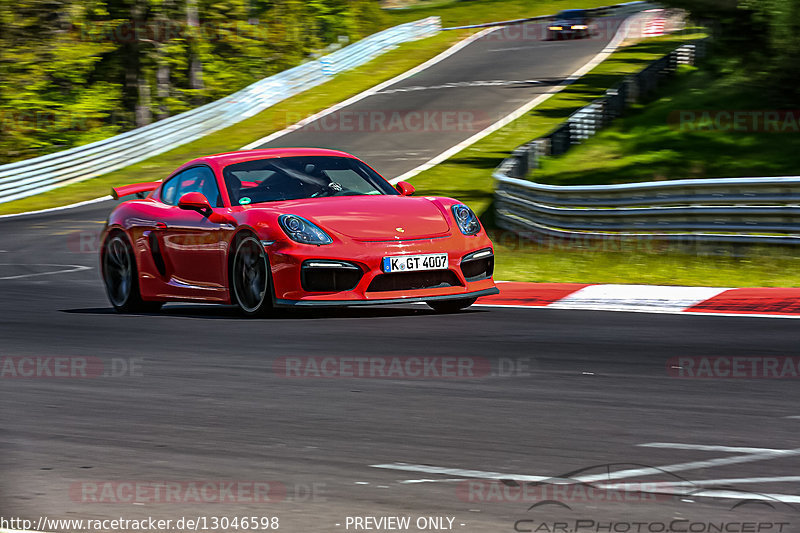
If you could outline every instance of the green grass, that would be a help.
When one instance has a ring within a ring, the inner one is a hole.
[[[160,155],[100,177],[72,184],[32,197],[0,204],[0,214],[9,214],[60,206],[91,199],[109,194],[110,187],[129,183],[161,179],[183,163],[198,156],[234,150],[331,106],[410,69],[437,55],[470,34],[473,30],[446,31],[427,39],[404,44],[360,67],[339,75],[329,82],[291,98],[242,122]],[[388,26],[435,15],[442,16],[444,26],[476,23],[553,13],[567,5],[590,7],[606,4],[605,0],[484,0],[465,3],[454,1],[440,3],[436,6],[387,12]]]
[[[471,206],[487,222],[491,223],[490,207],[493,197],[494,182],[491,173],[513,149],[547,133],[567,118],[571,113],[605,93],[607,89],[619,83],[626,75],[639,71],[648,63],[664,55],[686,41],[703,36],[697,33],[689,33],[681,35],[673,35],[645,41],[635,45],[619,49],[606,60],[579,80],[520,118],[457,154],[441,164],[413,178],[414,185],[421,195],[437,194],[458,197]]]
[[[800,286],[800,258],[794,249],[783,247],[760,247],[744,250],[720,250],[717,255],[698,254],[688,250],[668,249],[653,241],[625,242],[610,240],[579,249],[556,244],[539,246],[529,241],[522,241],[511,233],[495,230],[491,234],[495,247],[496,259],[495,278],[499,280],[538,282],[622,283],[698,286],[737,287],[777,287]]]
[[[496,255],[495,279],[514,281],[601,283],[632,283],[674,285],[739,287],[750,286],[800,286],[800,259],[793,248],[720,249],[716,255],[708,255],[709,250],[692,250],[668,248],[646,241],[623,242],[611,241],[587,247],[538,246],[511,233],[492,229]],[[420,195],[446,195],[462,199],[478,212],[488,228],[493,226],[491,206],[494,185],[491,174],[512,149],[548,132],[575,110],[601,95],[626,75],[637,71],[676,47],[684,40],[698,38],[702,34],[686,34],[659,38],[621,49],[580,80],[526,115],[437,166],[413,178],[413,182]],[[696,109],[720,96],[704,97],[701,79],[698,84],[689,95],[680,94],[695,105],[687,108]],[[618,144],[627,148],[627,142],[647,143],[649,132],[641,132]],[[737,142],[727,146],[727,156],[735,156],[743,150]],[[680,79],[662,90],[680,92],[685,82]],[[584,159],[587,175],[592,173],[592,157]],[[600,150],[594,154],[595,160],[613,161],[614,157],[601,158]],[[796,154],[785,154],[777,160],[796,158]],[[761,109],[765,106],[752,103],[746,109]],[[638,149],[632,148],[629,156],[636,158]],[[703,147],[695,153],[702,159]],[[710,87],[716,86],[712,80],[707,80]]]
[[[457,0],[444,1],[438,0],[429,0],[407,8],[400,9],[386,10],[387,20],[393,25],[411,21],[430,16],[441,16],[443,27],[448,27],[469,25],[549,14],[553,14],[563,9],[574,8],[585,8],[603,6],[615,3],[607,1],[541,0],[473,0],[469,1]]]
[[[701,131],[680,126],[680,111],[725,110],[764,110],[773,107],[765,101],[762,93],[747,79],[737,74],[719,75],[711,69],[682,67],[675,79],[660,90],[660,98],[643,106],[636,106],[629,111],[627,116],[583,144],[576,147],[563,156],[543,159],[541,168],[531,173],[529,178],[538,182],[557,184],[601,184],[691,178],[797,175],[800,165],[800,135],[796,126],[784,132],[752,132],[716,129],[707,121]]]
[[[11,202],[0,204],[0,214],[14,213],[65,205],[109,194],[112,186],[164,178],[173,170],[188,160],[204,155],[235,150],[273,132],[278,131],[306,117],[331,106],[395,76],[438,54],[469,33],[463,32],[444,32],[430,38],[405,44],[356,69],[338,75],[329,82],[279,103],[248,119],[165,153],[100,177],[72,184],[35,196]]]

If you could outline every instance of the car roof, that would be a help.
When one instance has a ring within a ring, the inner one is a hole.
[[[355,156],[342,151],[319,148],[273,148],[269,149],[262,149],[235,151],[215,154],[194,159],[183,164],[170,175],[172,175],[186,168],[200,164],[204,164],[218,170],[232,164],[263,159],[289,157],[305,157],[321,156],[344,157],[355,159]]]

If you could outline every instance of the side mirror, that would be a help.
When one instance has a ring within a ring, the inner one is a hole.
[[[183,195],[179,200],[178,207],[184,210],[193,210],[208,218],[210,222],[220,224],[227,224],[237,226],[236,219],[225,214],[214,212],[207,198],[202,193],[196,192],[190,192]]]
[[[179,199],[178,206],[180,209],[187,210],[193,210],[207,216],[212,212],[210,204],[207,198],[201,192],[190,192],[185,194]]]
[[[414,195],[415,189],[410,183],[403,181],[399,181],[395,186],[396,190],[403,196],[409,196]]]

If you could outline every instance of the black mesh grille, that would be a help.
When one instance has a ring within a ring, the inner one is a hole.
[[[346,291],[354,289],[360,280],[363,274],[360,269],[350,268],[322,267],[313,267],[303,266],[301,273],[301,282],[304,290],[310,292],[335,292]]]
[[[432,271],[407,272],[383,274],[377,276],[370,284],[367,290],[369,292],[380,292],[445,287],[462,285],[455,273],[449,270],[436,270]]]
[[[461,262],[461,268],[462,272],[467,281],[474,281],[491,277],[493,275],[494,261],[494,257],[492,256]]]

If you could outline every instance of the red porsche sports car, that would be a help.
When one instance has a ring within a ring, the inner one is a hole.
[[[121,312],[156,311],[167,300],[236,304],[245,315],[259,315],[277,306],[342,306],[423,301],[436,311],[451,312],[468,307],[480,296],[498,293],[492,278],[494,263],[493,247],[475,214],[465,205],[449,198],[411,196],[415,188],[402,181],[394,187],[365,163],[347,153],[332,150],[295,148],[240,151],[199,158],[184,164],[163,181],[122,186],[112,190],[115,198],[136,194],[139,198],[123,202],[111,214],[102,235],[101,268],[107,294],[114,308]]]

